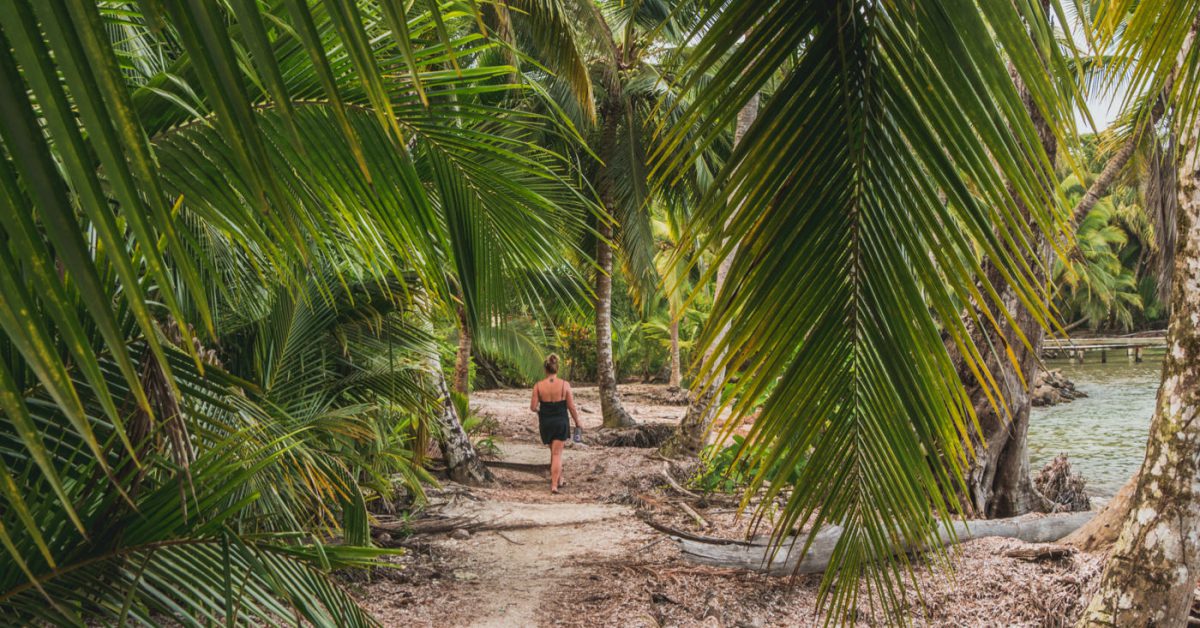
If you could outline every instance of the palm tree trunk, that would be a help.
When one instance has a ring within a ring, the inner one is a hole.
[[[596,301],[595,312],[595,326],[597,346],[597,378],[604,427],[617,428],[635,426],[636,422],[623,407],[618,393],[612,341],[612,320],[613,232],[612,223],[606,219],[600,219],[598,226],[598,235],[596,245],[596,260],[598,266],[595,283]],[[598,192],[605,209],[612,215],[616,207],[616,185],[609,165],[615,157],[617,146],[617,133],[623,110],[623,99],[619,91],[619,85],[615,81],[612,91],[601,111],[603,125],[598,152],[602,162],[598,176]]]
[[[1169,78],[1162,91],[1151,109],[1150,114],[1131,135],[1124,145],[1111,157],[1099,175],[1088,188],[1083,198],[1077,203],[1072,213],[1073,224],[1078,225],[1105,194],[1115,179],[1120,174],[1136,152],[1139,145],[1147,134],[1155,127],[1165,112],[1165,100],[1170,91],[1174,77],[1174,72]]]
[[[681,359],[679,329],[679,322],[674,319],[675,313],[672,312],[672,320],[669,327],[670,338],[671,366],[668,387],[676,390],[680,387],[682,375],[681,370]]]
[[[465,310],[461,304],[456,307],[458,322],[458,344],[456,356],[454,386],[456,392],[466,396],[469,392],[470,367],[473,339],[467,319]]]
[[[598,269],[596,273],[596,296],[595,321],[597,348],[597,375],[603,422],[604,427],[616,428],[633,426],[637,424],[623,407],[618,392],[613,354],[611,309],[612,301],[612,273],[613,265],[611,244],[612,228],[610,224],[602,220],[599,229],[596,250]]]
[[[473,484],[491,483],[494,478],[477,453],[463,427],[461,419],[453,402],[442,367],[441,356],[433,349],[426,357],[426,378],[437,401],[432,412],[432,419],[437,424],[438,444],[450,478],[460,483]],[[423,291],[416,293],[416,299],[423,312],[422,326],[427,333],[433,335],[433,322],[429,315],[430,307],[428,296]]]
[[[442,371],[440,358],[436,352],[430,354],[427,367],[430,372],[431,385],[438,400],[433,413],[433,417],[438,426],[438,443],[450,478],[457,482],[469,484],[481,484],[493,481],[493,476],[479,457],[463,427],[460,417],[450,395],[445,376]]]
[[[1099,175],[1088,188],[1083,197],[1077,204],[1072,212],[1073,224],[1078,225],[1105,194],[1112,183],[1131,159],[1145,134],[1146,130],[1154,125],[1155,117],[1152,121],[1148,121],[1138,128],[1127,141],[1109,160]]]
[[[1178,203],[1182,196],[1177,189],[1179,178],[1176,159],[1178,153],[1174,130],[1172,129],[1167,151],[1155,151],[1147,178],[1148,188],[1145,201],[1146,208],[1154,225],[1159,247],[1157,266],[1158,291],[1157,298],[1169,307],[1175,267],[1174,255],[1179,244],[1177,219],[1180,214]],[[1117,540],[1124,521],[1128,516],[1140,478],[1139,474],[1134,474],[1093,520],[1063,541],[1086,551],[1092,551],[1110,546]],[[1180,67],[1177,62],[1151,114],[1155,122],[1161,117],[1166,105],[1166,100]],[[1200,27],[1200,18],[1196,18],[1178,56],[1181,60],[1187,55]],[[1077,206],[1076,221],[1080,214]]]
[[[1200,414],[1200,157],[1197,153],[1200,130],[1199,124],[1187,131],[1182,143],[1179,194],[1179,233],[1183,235],[1176,252],[1166,356],[1147,451],[1121,532],[1102,576],[1100,587],[1081,620],[1081,626],[1185,625],[1200,567],[1200,552],[1196,551],[1200,533],[1200,421],[1195,421]]]
[[[676,433],[660,447],[659,454],[668,457],[699,454],[716,413],[716,408],[720,402],[720,391],[724,384],[726,374],[723,366],[715,374],[710,383],[692,394],[689,405]],[[758,116],[759,96],[755,93],[739,112],[734,129],[734,148],[738,145]],[[721,262],[717,269],[714,295],[719,296],[724,285],[737,250],[736,246]],[[718,346],[730,329],[727,323],[716,336],[712,345]],[[706,364],[714,358],[713,346],[704,352],[703,360]]]
[[[1018,299],[1016,294],[992,264],[984,263],[984,278],[994,286],[1005,286],[999,291],[1003,305],[1011,315],[1011,321],[1001,319],[998,331],[986,325],[974,326],[968,323],[975,346],[997,348],[985,354],[986,366],[994,378],[1008,412],[998,412],[988,398],[984,388],[961,358],[957,359],[959,376],[968,392],[978,420],[978,429],[971,429],[971,440],[976,456],[966,474],[969,504],[975,515],[993,518],[1013,516],[1033,511],[1046,511],[1052,507],[1052,503],[1034,488],[1029,467],[1027,436],[1031,402],[1026,383],[1034,380],[1038,366],[1038,358],[1044,339],[1044,330],[1039,322]],[[1014,76],[1020,94],[1050,162],[1055,162],[1058,141],[1025,86]],[[1047,268],[1053,254],[1050,242],[1034,227],[1030,244],[1037,258],[1029,260],[1039,283],[1049,281],[1041,269]],[[1029,221],[1030,210],[1013,192],[1017,205]],[[1007,355],[1002,347],[1012,347],[1012,357]]]

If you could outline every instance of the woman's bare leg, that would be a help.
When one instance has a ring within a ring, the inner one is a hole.
[[[551,471],[551,488],[552,492],[557,491],[562,473],[562,454],[564,445],[564,441],[558,440],[553,440],[550,445],[551,457],[550,467]]]

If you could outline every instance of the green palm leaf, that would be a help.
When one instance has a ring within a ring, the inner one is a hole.
[[[394,472],[414,486],[423,478],[411,440],[430,401],[420,388],[420,364],[430,342],[405,322],[405,293],[414,282],[447,299],[446,262],[470,248],[449,246],[443,210],[449,198],[471,218],[481,211],[490,230],[471,235],[481,260],[496,259],[542,278],[562,242],[578,238],[588,204],[569,185],[569,163],[531,143],[542,132],[577,141],[568,125],[520,109],[524,90],[508,83],[514,68],[485,63],[499,47],[472,31],[474,11],[414,10],[383,15],[372,2],[138,2],[142,11],[79,0],[16,1],[0,7],[0,74],[9,88],[0,97],[0,330],[0,447],[5,453],[0,472],[0,613],[21,623],[77,624],[85,620],[159,622],[165,615],[186,624],[278,622],[284,617],[318,625],[370,624],[370,620],[325,575],[330,567],[370,564],[378,551],[353,546],[323,547],[316,539],[340,533],[351,543],[366,543],[366,500],[390,496]],[[508,297],[492,276],[471,297],[481,313]],[[547,229],[544,238],[520,237],[528,223]],[[248,338],[246,353],[222,346]]]
[[[960,313],[971,302],[992,318],[1008,316],[992,285],[975,283],[980,271],[976,246],[999,268],[1025,307],[1046,325],[1050,325],[1044,290],[1029,265],[1032,230],[1061,233],[1061,203],[1047,183],[1054,174],[1006,68],[1002,50],[1057,133],[1070,129],[1069,95],[1047,77],[1043,61],[1055,71],[1065,67],[1045,30],[1025,26],[1047,22],[1033,5],[963,4],[846,1],[836,3],[728,2],[713,8],[682,83],[682,92],[712,76],[693,103],[683,107],[658,156],[661,174],[669,181],[691,165],[696,149],[715,142],[748,99],[779,73],[783,76],[701,205],[692,232],[719,246],[720,258],[738,250],[704,339],[714,357],[701,366],[701,383],[725,368],[738,373],[732,410],[743,417],[761,405],[761,412],[740,453],[768,468],[809,459],[795,484],[765,486],[767,497],[782,496],[788,505],[775,523],[777,541],[798,523],[812,525],[807,543],[823,524],[844,529],[820,589],[832,621],[843,621],[859,599],[856,583],[862,577],[869,595],[894,609],[903,603],[906,560],[897,547],[937,546],[938,524],[962,508],[956,496],[970,453],[964,444],[974,418],[946,347],[955,345],[978,373],[988,347],[973,348]],[[1019,218],[1018,201],[1031,208],[1032,225]],[[760,474],[748,488],[753,492],[767,482]]]

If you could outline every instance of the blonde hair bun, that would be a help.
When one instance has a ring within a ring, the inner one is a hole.
[[[543,367],[548,374],[556,374],[558,370],[559,360],[559,356],[553,353],[546,357]]]

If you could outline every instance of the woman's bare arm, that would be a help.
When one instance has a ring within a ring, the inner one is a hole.
[[[566,396],[567,406],[576,426],[581,429],[582,429],[577,408],[576,407],[573,396],[573,391],[568,383],[565,390]]]
[[[537,390],[537,383],[533,388],[532,397],[530,407],[531,412],[538,412],[539,400]]]

